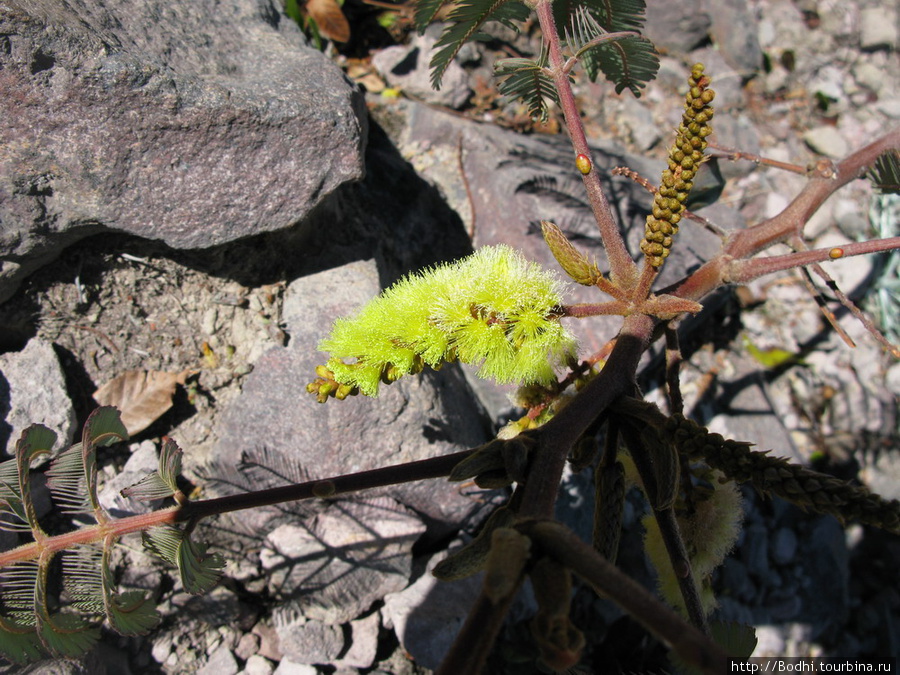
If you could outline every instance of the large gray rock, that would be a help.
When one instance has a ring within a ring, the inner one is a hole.
[[[161,240],[176,248],[205,247],[295,224],[340,184],[362,177],[367,124],[362,96],[323,55],[308,47],[296,26],[281,14],[277,0],[221,0],[217,2],[110,0],[7,0],[0,15],[0,235],[0,302],[10,296],[23,277],[54,257],[66,245],[95,232],[113,230]]]
[[[311,478],[323,478],[442,455],[478,445],[488,440],[480,411],[459,370],[452,366],[406,378],[382,389],[377,400],[362,396],[320,404],[306,390],[306,384],[315,378],[315,365],[326,362],[326,355],[318,352],[315,345],[327,334],[334,318],[350,314],[380,291],[377,267],[373,262],[359,262],[299,279],[291,284],[286,292],[283,314],[292,341],[287,348],[275,347],[262,356],[247,379],[242,394],[224,414],[214,461],[221,466],[237,465],[246,451],[264,446],[269,457],[278,456],[305,469]],[[394,486],[383,491],[425,518],[435,536],[445,536],[478,506],[473,499],[462,495],[455,485],[430,481]]]

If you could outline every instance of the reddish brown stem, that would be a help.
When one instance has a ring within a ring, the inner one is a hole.
[[[550,0],[540,0],[534,7],[548,48],[550,69],[563,111],[564,118],[575,153],[590,158],[591,152],[568,76]],[[634,285],[637,272],[637,267],[626,246],[602,188],[598,171],[593,167],[582,176],[591,208],[598,225],[610,266],[610,278],[617,286],[628,289]]]
[[[820,249],[796,252],[780,256],[733,261],[728,267],[724,280],[729,282],[743,283],[765,275],[815,263],[845,258],[853,256],[900,249],[900,237],[889,238],[845,244],[838,248]]]

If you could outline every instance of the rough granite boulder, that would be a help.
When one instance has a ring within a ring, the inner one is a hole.
[[[113,230],[161,240],[175,248],[202,248],[295,224],[337,186],[363,176],[367,123],[362,95],[325,56],[307,46],[297,26],[282,14],[277,0],[230,0],[223,2],[108,0],[7,0],[0,10],[0,302],[11,296],[21,279],[55,257],[65,246],[91,234]]]

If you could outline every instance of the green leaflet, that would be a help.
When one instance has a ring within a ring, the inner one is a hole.
[[[151,501],[172,496],[178,492],[177,479],[181,471],[181,464],[182,452],[176,442],[167,436],[163,441],[158,463],[158,469],[145,476],[137,483],[121,491],[123,496],[146,501]]]
[[[888,150],[878,157],[873,168],[870,171],[867,176],[877,190],[885,194],[892,194],[896,195],[900,194],[900,151],[894,150]]]
[[[615,87],[617,94],[628,88],[637,98],[645,85],[655,77],[659,67],[658,54],[650,41],[640,36],[624,36],[589,47],[588,43],[608,33],[624,31],[640,31],[644,24],[645,0],[557,0],[553,5],[556,23],[560,31],[564,31],[566,42],[579,57],[587,75],[594,82],[601,72]]]
[[[448,17],[448,25],[443,32],[435,47],[436,51],[429,64],[432,69],[431,82],[434,89],[440,89],[443,75],[453,59],[465,43],[478,37],[480,28],[488,21],[497,21],[517,31],[513,21],[524,21],[531,11],[518,0],[460,0]],[[439,3],[434,9],[434,13],[441,7]],[[423,20],[428,13],[423,11]],[[429,2],[426,7],[434,7]]]
[[[225,563],[223,558],[218,554],[206,554],[206,545],[193,543],[189,534],[173,526],[155,527],[143,533],[144,546],[178,568],[185,591],[192,594],[201,594],[211,589],[218,581]]]
[[[112,628],[122,635],[136,635],[145,634],[158,623],[159,617],[153,601],[145,592],[136,590],[117,592],[110,555],[115,542],[108,539],[103,545],[83,545],[63,555],[63,574],[64,582],[73,606],[86,613],[100,615],[106,618]]]
[[[16,663],[25,663],[47,655],[70,658],[79,657],[93,647],[100,635],[99,624],[105,617],[113,628],[123,634],[144,633],[157,623],[155,604],[140,591],[117,592],[110,557],[117,538],[108,534],[91,544],[73,544],[60,551],[48,546],[29,559],[7,564],[0,569],[0,655]],[[81,441],[57,456],[47,472],[50,493],[60,512],[88,515],[101,525],[111,520],[97,500],[96,447],[125,439],[127,435],[116,408],[102,407],[95,410],[86,421]],[[14,459],[0,465],[0,514],[5,514],[3,522],[7,529],[30,532],[36,541],[46,541],[49,537],[40,527],[30,493],[30,465],[35,458],[50,453],[56,439],[54,432],[40,425],[31,425],[16,442]],[[48,579],[60,573],[65,593],[62,598],[69,606],[57,612],[57,599],[48,587]],[[51,567],[58,557],[62,560],[61,568]]]
[[[91,515],[97,523],[105,522],[108,518],[97,497],[96,448],[128,439],[128,434],[121,420],[119,411],[111,406],[103,406],[94,410],[85,423],[82,434],[82,441],[66,450],[57,457],[47,474],[48,478],[48,486],[56,502],[68,513]]]
[[[479,376],[503,383],[547,383],[555,378],[554,369],[574,353],[574,339],[560,324],[557,307],[561,304],[560,286],[555,277],[508,246],[485,247],[460,261],[420,271],[403,278],[365,306],[355,317],[337,319],[330,336],[319,344],[319,349],[332,353],[327,366],[337,383],[358,388],[363,395],[376,396],[381,382],[419,371],[424,364],[437,369],[445,362],[456,360],[481,366]]]
[[[512,99],[521,99],[528,108],[529,115],[546,123],[548,115],[547,100],[559,103],[558,94],[551,76],[545,69],[547,56],[543,55],[540,61],[524,58],[511,58],[498,60],[495,64],[494,73],[499,79],[498,86],[499,91],[502,95]]]

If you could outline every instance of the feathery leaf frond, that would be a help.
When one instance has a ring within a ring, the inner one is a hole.
[[[528,17],[530,10],[518,0],[460,0],[448,17],[449,24],[443,32],[435,47],[436,51],[429,64],[432,69],[431,81],[434,89],[440,89],[443,75],[453,59],[465,43],[479,36],[480,29],[486,22],[495,21],[513,29],[518,30],[513,21],[523,21]]]
[[[108,516],[98,500],[97,489],[96,447],[127,439],[129,435],[121,421],[119,410],[110,406],[104,406],[93,410],[84,425],[81,442],[70,447],[57,457],[48,471],[48,486],[54,498],[65,513],[92,515],[97,523],[108,521]]]
[[[555,103],[559,102],[558,94],[551,76],[546,70],[546,58],[543,54],[540,61],[524,58],[510,58],[498,60],[495,65],[494,72],[499,79],[498,88],[501,94],[512,99],[520,99],[527,105],[529,114],[534,118],[538,118],[543,122],[547,122],[548,112],[547,99]]]
[[[154,603],[145,592],[136,590],[117,592],[110,557],[115,541],[108,538],[102,545],[83,545],[65,553],[63,557],[63,576],[65,587],[72,605],[83,612],[106,618],[112,628],[122,635],[137,635],[144,634],[158,623],[159,617]]]
[[[659,67],[658,55],[652,42],[640,36],[629,36],[599,44],[586,50],[582,55],[582,63],[591,80],[595,80],[601,71],[607,79],[615,85],[616,94],[628,88],[635,97],[640,97],[641,89],[651,80],[655,78]]]
[[[627,88],[637,97],[644,86],[655,77],[659,67],[658,55],[652,42],[643,37],[635,35],[612,37],[607,41],[591,45],[593,41],[608,33],[626,31],[639,32],[644,24],[645,0],[561,0],[553,4],[556,21],[570,47],[580,59],[589,78],[594,81],[601,72],[615,86],[617,94]]]
[[[419,34],[423,34],[427,28],[434,20],[441,8],[445,6],[449,0],[419,0],[416,5],[414,16],[415,25]]]
[[[194,543],[186,532],[172,526],[163,526],[151,529],[143,534],[145,546],[171,564],[178,568],[185,591],[192,594],[200,594],[210,590],[218,581],[225,561],[219,554],[206,554],[206,545]]]
[[[30,466],[34,459],[43,455],[50,453],[57,437],[56,433],[48,428],[41,425],[32,425],[24,430],[15,447],[15,463],[18,483],[13,499],[18,499],[18,508],[22,521],[27,524],[36,540],[46,536],[40,526],[31,496]],[[11,508],[15,512],[17,508],[10,503]]]
[[[889,150],[880,155],[876,161],[874,166],[867,175],[875,188],[885,194],[892,194],[896,195],[900,194],[900,151],[895,150]]]
[[[158,462],[158,469],[145,476],[137,483],[121,491],[123,496],[146,501],[151,501],[172,496],[178,492],[177,479],[181,471],[182,451],[173,439],[166,437],[163,441]]]

